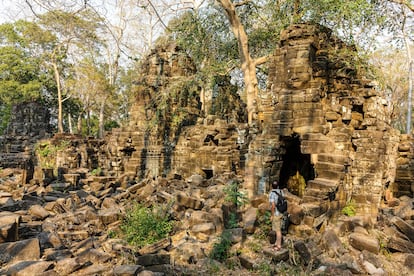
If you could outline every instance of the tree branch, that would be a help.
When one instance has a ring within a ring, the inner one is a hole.
[[[266,56],[265,56],[254,59],[254,62],[256,66],[263,64],[269,61],[270,57],[270,55]]]
[[[405,6],[413,12],[414,12],[414,5],[410,4],[409,1],[405,0],[387,0],[390,2],[403,5]]]
[[[252,0],[246,0],[241,2],[235,3],[233,3],[233,4],[235,8],[249,4],[251,1]]]
[[[151,0],[147,0],[149,4],[150,4],[159,20],[166,30],[171,31],[168,27],[164,22],[161,17],[156,8],[153,4]]]

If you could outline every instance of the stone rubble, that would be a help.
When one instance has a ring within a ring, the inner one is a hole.
[[[2,193],[1,200],[7,203],[0,205],[1,257],[1,275],[24,275],[29,272],[45,275],[200,275],[196,273],[207,260],[215,242],[225,228],[225,218],[230,210],[223,191],[225,184],[235,178],[202,178],[201,185],[193,186],[190,181],[162,178],[145,180],[123,188],[119,186],[106,193],[106,186],[113,186],[110,180],[105,179],[100,188],[93,190],[82,182],[94,181],[94,176],[89,174],[76,185],[70,185],[68,190],[58,191],[48,185],[31,185],[27,184],[16,189],[14,194]],[[300,264],[316,275],[335,271],[341,275],[354,274],[384,275],[399,272],[403,275],[409,275],[414,254],[414,218],[413,199],[406,196],[397,199],[399,204],[395,206],[382,205],[377,224],[373,225],[369,220],[360,216],[348,217],[343,215],[334,223],[326,224],[318,230],[312,227],[298,229],[292,226],[285,238],[283,251],[274,252],[270,247],[267,239],[257,237],[262,231],[259,221],[268,209],[267,196],[257,195],[253,205],[241,208],[240,228],[230,229],[233,252],[243,252],[235,255],[238,264],[234,269],[245,275],[256,275],[249,271],[260,263],[278,264],[290,262]],[[171,208],[171,214],[176,223],[173,234],[168,238],[136,250],[118,238],[111,237],[110,233],[116,230],[121,223],[131,202],[138,202],[146,205],[167,203],[172,198],[174,203]],[[0,180],[11,185],[22,171],[7,169],[2,172]],[[145,190],[150,190],[143,196]]]
[[[77,135],[63,134],[48,137],[47,113],[37,112],[41,107],[31,103],[18,112],[0,143],[0,274],[13,275],[41,274],[48,275],[211,275],[216,266],[225,275],[255,275],[252,270],[268,268],[273,273],[298,269],[312,275],[393,274],[409,275],[413,271],[414,248],[414,161],[413,138],[409,135],[401,135],[390,126],[386,102],[380,98],[373,83],[347,64],[353,50],[336,39],[327,29],[307,24],[296,24],[283,31],[269,67],[269,87],[259,95],[257,122],[249,127],[243,120],[242,104],[239,98],[234,97],[233,113],[227,116],[205,114],[215,103],[208,91],[200,98],[200,89],[194,80],[195,68],[190,59],[173,44],[157,48],[144,60],[141,74],[136,78],[137,100],[132,109],[129,124],[113,130],[103,139],[84,138]],[[171,236],[143,248],[134,248],[114,236],[133,201],[148,206],[172,203],[170,215],[176,223]],[[276,253],[268,246],[266,216],[269,208],[266,195],[273,180],[278,180],[286,190],[291,225],[282,250]],[[231,256],[222,263],[212,263],[209,254],[223,233],[228,233],[231,244]],[[235,182],[241,183],[240,192],[246,193],[249,204],[239,209],[226,201],[224,188]],[[57,149],[54,155],[44,157],[49,149]],[[235,212],[238,226],[234,228],[232,217]],[[221,81],[223,92],[228,82]]]

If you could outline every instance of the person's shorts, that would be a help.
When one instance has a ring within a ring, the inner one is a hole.
[[[272,223],[272,230],[275,231],[280,231],[281,229],[281,221],[282,215],[278,215],[280,216],[273,216]]]

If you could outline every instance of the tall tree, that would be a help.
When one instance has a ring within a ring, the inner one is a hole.
[[[72,63],[79,59],[83,54],[87,54],[92,49],[99,49],[99,42],[96,31],[99,26],[99,18],[96,18],[95,14],[91,13],[87,10],[82,10],[81,12],[71,13],[55,10],[39,16],[41,25],[45,28],[56,35],[59,40],[50,51],[47,61],[53,69],[55,78],[58,96],[58,130],[60,133],[64,132],[63,125],[63,110],[64,92],[65,68],[62,66],[65,60],[71,59]]]
[[[7,23],[0,25],[0,97],[1,121],[0,132],[4,129],[7,124],[11,105],[27,101],[41,101],[50,106],[56,90],[48,68],[44,66],[43,59],[43,53],[55,43],[56,39],[52,34],[42,29],[36,23],[20,20],[13,23]]]

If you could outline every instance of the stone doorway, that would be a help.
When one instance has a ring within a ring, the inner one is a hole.
[[[291,187],[292,183],[299,178],[300,179],[304,180],[305,183],[315,178],[315,172],[313,164],[311,163],[311,159],[310,154],[303,154],[301,151],[301,143],[298,135],[291,137],[286,137],[282,139],[282,145],[285,149],[285,153],[282,157],[282,166],[280,172],[280,186],[283,188],[287,188],[293,193],[299,195],[298,187]]]

